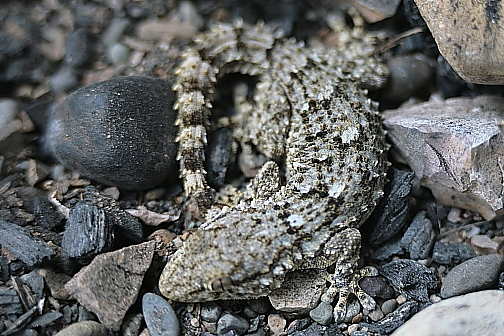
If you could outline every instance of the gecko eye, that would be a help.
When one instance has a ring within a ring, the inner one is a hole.
[[[225,278],[221,278],[213,280],[210,285],[211,290],[217,292],[222,292],[229,288],[233,285],[231,278],[227,277],[223,277]]]

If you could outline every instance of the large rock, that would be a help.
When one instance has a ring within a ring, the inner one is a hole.
[[[415,1],[435,40],[441,53],[457,73],[466,81],[482,84],[504,84],[504,28],[503,19],[504,9],[501,1],[452,0],[448,1],[438,0],[415,0]]]
[[[472,210],[480,213],[485,219],[490,220],[504,213],[503,203],[504,189],[502,183],[504,176],[502,160],[504,156],[504,138],[496,122],[504,119],[504,98],[489,96],[480,96],[473,99],[465,98],[455,98],[440,102],[430,102],[383,112],[384,124],[388,131],[388,135],[395,146],[395,153],[411,167],[422,185],[430,189],[437,200],[444,204]]]
[[[414,316],[402,326],[395,331],[391,336],[408,336],[412,335],[419,336],[462,336],[485,335],[501,335],[504,324],[504,316],[501,311],[504,311],[504,291],[496,290],[489,290],[465,295],[448,299],[432,305],[428,307]]]

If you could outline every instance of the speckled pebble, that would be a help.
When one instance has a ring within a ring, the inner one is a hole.
[[[222,312],[222,310],[221,306],[214,302],[206,302],[202,304],[200,313],[201,317],[204,321],[211,322],[217,322]]]
[[[470,259],[455,267],[445,276],[440,293],[443,298],[447,298],[489,288],[496,287],[497,285],[499,274],[504,271],[504,256],[495,254],[476,257],[471,259]]]
[[[331,321],[333,317],[333,309],[331,305],[325,302],[321,302],[315,309],[311,310],[309,314],[312,319],[318,323],[322,325],[328,325]]]
[[[504,323],[504,316],[501,311],[504,311],[504,292],[497,290],[489,290],[464,295],[448,299],[432,305],[426,308],[414,316],[391,335],[396,336],[436,336],[441,335],[445,336],[502,335]]]
[[[381,308],[382,312],[386,315],[394,311],[398,306],[398,304],[396,300],[394,299],[389,299],[382,303]]]
[[[458,264],[462,262],[475,257],[476,255],[474,251],[470,246],[462,244],[457,243],[453,244],[440,242],[435,242],[433,247],[432,260],[440,264],[448,265],[452,263]]]
[[[278,335],[284,332],[287,322],[285,318],[278,314],[270,314],[268,317],[268,326],[270,329],[270,333],[273,335]]]
[[[402,259],[401,260],[393,261],[380,267],[380,275],[384,276],[396,289],[410,299],[422,302],[429,302],[428,290],[436,288],[437,284],[437,279],[430,269],[412,260]]]
[[[149,331],[152,336],[178,336],[180,331],[178,319],[171,305],[162,297],[152,293],[146,293],[142,299],[142,308],[146,324]]]
[[[237,332],[239,335],[243,335],[249,329],[249,324],[247,320],[241,317],[228,313],[226,313],[221,317],[217,323],[217,334],[222,335],[232,330]]]
[[[174,95],[168,82],[154,78],[131,76],[133,77],[118,77],[81,88],[67,97],[65,101],[56,108],[48,124],[46,136],[49,151],[64,165],[102,183],[129,189],[150,189],[171,178],[178,176],[176,157],[177,146],[174,140],[178,129],[173,125],[177,114],[172,110]]]
[[[378,321],[384,317],[384,313],[379,309],[381,308],[376,308],[368,314],[368,316],[371,320],[375,322]]]

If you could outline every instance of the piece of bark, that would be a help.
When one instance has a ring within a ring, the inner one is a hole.
[[[454,98],[441,102],[430,102],[383,112],[384,124],[388,131],[388,135],[395,146],[396,158],[408,164],[414,171],[421,184],[431,190],[434,196],[440,203],[479,212],[485,219],[490,220],[504,213],[504,189],[501,182],[504,178],[504,172],[501,158],[504,157],[504,138],[495,121],[504,120],[504,99],[496,96],[480,96],[475,98]]]
[[[91,264],[81,269],[65,286],[69,293],[91,312],[95,313],[99,320],[109,329],[119,332],[121,324],[126,313],[136,300],[145,274],[151,263],[154,254],[155,242],[151,241],[142,244],[129,246],[119,250],[102,254],[95,257]]]
[[[100,208],[91,202],[79,201],[71,210],[66,225],[66,229],[63,236],[62,245],[63,249],[69,257],[89,257],[105,251],[109,250],[114,240],[113,221],[104,209]]]
[[[55,253],[45,242],[32,236],[29,231],[15,224],[9,223],[4,221],[0,221],[0,245],[10,251],[15,257],[31,267],[38,264],[47,259],[50,259]]]

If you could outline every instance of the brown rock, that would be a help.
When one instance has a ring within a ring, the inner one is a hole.
[[[353,5],[358,9],[361,14],[368,23],[373,23],[378,22],[385,19],[393,16],[396,12],[399,5],[401,1],[399,0],[352,0]]]
[[[127,247],[120,250],[99,255],[87,266],[77,273],[65,286],[69,293],[79,301],[86,308],[97,315],[100,321],[109,329],[119,331],[123,319],[127,311],[137,299],[144,275],[151,263],[156,242],[152,241]]]
[[[414,171],[421,184],[431,190],[438,201],[445,204],[479,212],[485,219],[490,220],[504,213],[502,180],[504,179],[501,160],[504,154],[504,138],[495,121],[504,118],[504,98],[489,96],[481,96],[473,99],[463,98],[449,99],[443,102],[430,102],[384,112],[384,125],[388,130],[388,134],[395,146],[395,151]]]
[[[429,0],[415,0],[415,1],[435,40],[441,53],[457,73],[464,79],[471,82],[482,84],[504,84],[504,43],[503,4],[499,1],[484,1],[462,0],[449,1]]]
[[[310,270],[305,272],[299,271],[287,274],[281,288],[274,291],[269,295],[270,302],[275,309],[286,312],[295,312],[301,314],[305,314],[316,307],[322,294],[322,292],[325,288],[325,280],[319,276],[317,272],[313,270]]]

